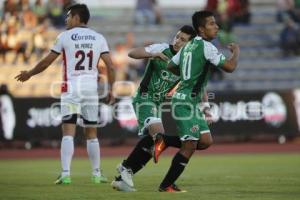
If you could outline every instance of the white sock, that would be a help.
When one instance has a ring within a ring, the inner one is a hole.
[[[93,172],[91,173],[95,176],[100,176],[100,146],[99,142],[97,138],[93,138],[95,139],[91,139],[87,140],[87,151],[89,158],[91,162]]]
[[[61,176],[70,176],[70,169],[72,158],[74,151],[74,147],[73,136],[63,136],[61,144],[61,159],[62,171]]]

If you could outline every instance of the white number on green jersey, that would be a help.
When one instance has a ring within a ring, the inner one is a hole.
[[[191,68],[192,56],[192,52],[184,52],[183,67],[182,69],[183,79],[186,80],[190,79],[191,75]]]

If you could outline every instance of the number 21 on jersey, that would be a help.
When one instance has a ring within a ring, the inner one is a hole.
[[[88,57],[89,61],[88,68],[88,70],[92,70],[93,58],[93,52],[91,49],[86,55],[85,52],[82,50],[78,50],[75,54],[75,58],[79,58],[79,59],[76,65],[75,66],[75,70],[85,70],[85,65],[84,67],[83,63],[86,57]]]

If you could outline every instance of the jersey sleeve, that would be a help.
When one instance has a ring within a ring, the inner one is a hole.
[[[170,62],[173,64],[171,65],[179,66],[180,62],[180,57],[182,49],[182,47],[177,53],[177,54],[173,56]]]
[[[101,35],[101,41],[100,39],[101,43],[100,50],[100,54],[108,53],[109,51],[108,43],[107,42],[105,38]]]
[[[162,52],[169,47],[169,45],[165,43],[159,43],[157,44],[153,44],[146,47],[145,46],[145,51],[148,53],[152,53],[150,54],[156,53],[160,53]]]
[[[62,52],[63,48],[63,38],[64,34],[62,33],[58,35],[55,41],[53,47],[52,45],[51,51],[56,53],[59,54]]]
[[[218,51],[218,50],[214,45],[209,42],[205,42],[204,45],[204,55],[207,60],[211,63],[217,67],[221,67],[225,62],[226,59],[224,55]]]

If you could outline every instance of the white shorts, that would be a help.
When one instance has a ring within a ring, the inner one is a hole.
[[[62,93],[61,98],[61,112],[62,116],[77,114],[81,115],[81,117],[85,120],[92,122],[98,122],[99,116],[98,117],[99,111],[99,102],[98,95],[97,91],[83,91],[85,92],[81,92],[81,94],[73,93]]]

